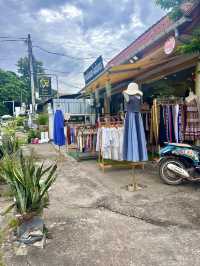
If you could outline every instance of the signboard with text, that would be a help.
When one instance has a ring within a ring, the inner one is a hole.
[[[102,56],[98,57],[94,63],[84,72],[84,76],[85,82],[86,85],[102,72],[103,72],[104,68],[103,61],[103,59]]]
[[[39,81],[39,97],[50,97],[52,95],[51,82],[51,77],[40,77],[38,81]]]

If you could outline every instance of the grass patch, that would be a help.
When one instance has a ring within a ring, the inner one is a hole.
[[[0,229],[0,266],[5,266],[3,259],[3,253],[2,246],[11,229],[14,230],[19,226],[19,223],[17,219],[16,218],[12,218],[10,217],[7,222],[7,226],[4,227],[6,228]]]
[[[0,231],[0,266],[4,266],[3,257],[2,246],[4,239],[4,233],[2,229]]]

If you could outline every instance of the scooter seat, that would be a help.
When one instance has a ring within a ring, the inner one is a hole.
[[[192,148],[192,146],[188,144],[180,143],[168,143],[166,144],[178,147],[181,147]]]

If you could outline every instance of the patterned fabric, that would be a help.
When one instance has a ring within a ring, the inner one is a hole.
[[[156,145],[158,144],[159,132],[159,123],[158,121],[160,120],[159,113],[159,109],[157,105],[157,101],[158,100],[154,99],[152,108],[151,113],[151,122],[150,139],[150,143],[152,144],[156,144]]]
[[[185,140],[191,141],[195,141],[200,139],[200,125],[199,114],[196,100],[194,100],[186,104],[186,108],[187,106],[186,113],[186,121],[185,136]]]

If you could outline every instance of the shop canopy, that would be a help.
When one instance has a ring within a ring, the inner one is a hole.
[[[187,55],[178,55],[174,53],[170,56],[167,56],[164,52],[163,48],[161,48],[142,59],[134,63],[126,64],[121,65],[112,67],[107,69],[102,73],[94,80],[90,83],[84,88],[85,93],[88,94],[96,91],[105,88],[108,83],[112,86],[129,80],[133,80],[141,84],[147,83],[153,81],[163,78],[164,76],[172,74],[195,65],[198,59],[199,54]]]

